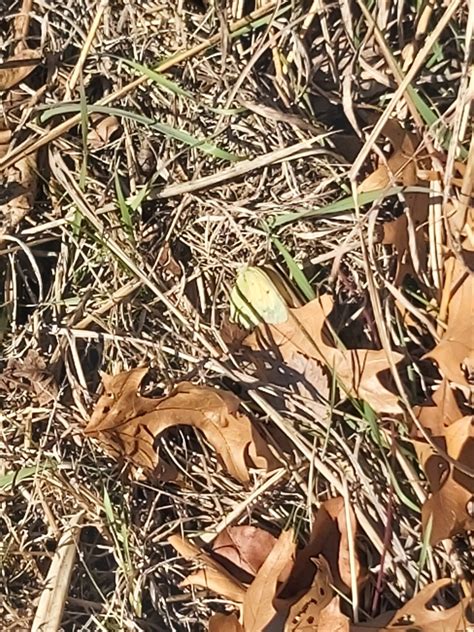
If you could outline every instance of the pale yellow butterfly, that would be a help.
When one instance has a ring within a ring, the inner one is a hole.
[[[244,327],[249,329],[261,323],[274,324],[279,324],[287,321],[289,317],[288,305],[282,293],[269,275],[264,269],[253,266],[246,266],[238,275],[230,296],[230,319]]]

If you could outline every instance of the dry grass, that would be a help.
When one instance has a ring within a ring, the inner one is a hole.
[[[383,35],[384,46],[356,4],[296,2],[121,1],[101,4],[87,0],[32,1],[28,46],[44,50],[44,61],[23,86],[24,106],[10,109],[9,122],[16,130],[19,156],[38,149],[38,192],[31,213],[13,228],[3,219],[9,237],[0,242],[0,508],[0,618],[3,630],[30,630],[56,546],[74,515],[82,524],[61,625],[64,630],[201,630],[212,612],[225,610],[227,603],[209,593],[178,588],[190,568],[165,542],[177,530],[192,538],[222,530],[225,516],[274,531],[293,523],[304,541],[315,505],[338,492],[350,499],[362,526],[360,545],[367,557],[372,593],[360,612],[371,613],[383,553],[384,588],[376,612],[398,607],[421,583],[467,571],[466,541],[458,541],[449,553],[437,546],[424,565],[419,508],[426,488],[409,446],[403,442],[405,427],[387,419],[380,437],[369,412],[336,401],[329,387],[317,413],[286,386],[258,385],[240,354],[230,354],[220,332],[228,307],[228,290],[241,264],[273,262],[285,269],[264,225],[275,215],[321,208],[351,194],[351,181],[374,170],[369,156],[388,151],[372,132],[371,114],[382,115],[399,84],[390,56],[402,67],[412,45],[419,64],[412,83],[442,124],[429,125],[403,89],[390,107],[407,128],[420,125],[423,147],[439,149],[441,127],[453,132],[468,151],[470,132],[457,92],[469,86],[467,4],[451,3],[449,26],[437,29],[447,9],[435,2],[431,17],[414,3],[375,3],[369,11]],[[137,482],[80,433],[100,387],[99,371],[115,372],[141,364],[151,365],[150,393],[159,394],[181,379],[222,386],[240,394],[252,416],[284,450],[289,469],[266,477],[255,473],[249,490],[227,477],[204,440],[189,429],[175,429],[160,440],[159,453],[181,473],[180,483]],[[391,347],[403,346],[417,364],[432,339],[430,301],[440,299],[436,269],[427,269],[425,283],[413,288],[421,300],[416,306],[426,319],[416,337],[397,328],[393,300],[383,281],[394,281],[394,253],[366,237],[378,224],[402,212],[403,196],[392,196],[357,213],[347,210],[289,223],[275,233],[317,290],[330,289],[337,301],[335,324],[343,340],[379,347],[381,318]],[[120,128],[98,148],[84,145],[80,102],[123,109],[208,141],[212,148],[192,147],[139,121],[120,116]],[[172,92],[134,72],[126,60],[167,69],[166,77],[187,93]],[[6,2],[0,30],[3,52],[12,46],[12,24],[21,2]],[[455,149],[448,148],[438,195],[450,195]],[[118,201],[117,184],[127,200],[149,186],[143,201],[129,217]],[[245,32],[230,26],[252,12],[262,15]],[[54,106],[73,100],[76,111],[43,118]],[[215,147],[254,164],[216,158]],[[371,310],[373,291],[385,301],[379,316]],[[434,49],[423,52],[424,41],[433,35]],[[187,50],[181,62],[171,56]],[[285,151],[283,160],[270,154]]]

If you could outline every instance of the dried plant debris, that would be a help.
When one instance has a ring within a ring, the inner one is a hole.
[[[42,59],[41,54],[37,51],[29,49],[25,49],[9,58],[0,64],[0,90],[5,91],[13,87],[23,81],[38,65]]]
[[[8,157],[9,152],[17,142],[20,134],[24,136],[22,132],[22,113],[26,110],[28,99],[28,92],[11,90],[25,80],[42,61],[42,55],[40,51],[22,47],[18,42],[19,50],[13,55],[0,64],[0,88],[2,108],[2,119],[0,123],[0,157]],[[0,173],[4,183],[8,190],[8,196],[4,202],[0,195],[0,245],[2,242],[2,236],[7,235],[18,226],[27,215],[31,212],[36,198],[38,186],[38,176],[37,153],[33,152],[28,155],[20,156],[4,173],[0,167]],[[29,22],[21,21],[17,22],[18,30],[28,27]]]
[[[460,0],[443,3],[327,3],[266,0],[110,2],[11,0],[0,14],[0,619],[4,630],[29,630],[46,625],[67,630],[271,631],[464,630],[472,629],[473,534],[473,397],[474,145],[471,124],[472,78],[470,52],[474,8]]]

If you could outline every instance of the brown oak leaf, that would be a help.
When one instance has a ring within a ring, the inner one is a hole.
[[[277,540],[272,534],[260,528],[247,525],[240,526],[229,526],[217,536],[212,545],[213,557],[219,560],[221,564],[242,581],[251,581],[258,571],[270,553]]]
[[[138,368],[113,376],[102,374],[104,390],[85,429],[85,434],[98,438],[112,455],[126,458],[136,466],[153,471],[159,462],[154,446],[154,439],[169,427],[180,425],[190,425],[201,431],[212,446],[230,474],[243,483],[249,481],[249,466],[269,470],[279,465],[264,439],[246,416],[238,412],[240,400],[231,393],[204,386],[197,386],[187,382],[179,383],[170,394],[157,399],[144,397],[139,394],[140,386],[148,368]]]
[[[406,210],[404,214],[383,224],[383,234],[382,243],[394,247],[397,255],[397,271],[395,279],[396,284],[403,281],[404,276],[413,272],[418,275],[426,269],[427,254],[425,232],[428,217],[429,201],[428,195],[422,192],[405,193]],[[397,120],[388,120],[381,132],[391,143],[393,147],[393,152],[385,163],[381,163],[359,186],[359,192],[366,192],[385,189],[393,182],[408,187],[422,184],[418,175],[417,162],[421,162],[426,167],[426,159],[420,161],[417,151],[419,139],[416,135],[402,127]]]
[[[449,291],[449,311],[447,321],[447,327],[436,347],[425,355],[436,362],[442,375],[450,381],[464,389],[471,389],[474,376],[474,274],[455,258],[452,282]]]
[[[468,620],[467,615],[470,599],[466,597],[453,606],[445,609],[433,608],[433,602],[440,590],[448,587],[452,583],[450,579],[440,579],[422,588],[419,593],[397,611],[385,613],[363,625],[350,625],[350,632],[415,632],[454,632],[468,630],[466,625]]]
[[[416,408],[416,415],[423,427],[431,431],[432,436],[443,435],[446,429],[453,423],[463,416],[458,404],[453,390],[450,386],[448,380],[445,378],[432,394],[431,402],[425,402],[423,405]]]
[[[315,624],[319,623],[321,614],[324,608],[330,604],[334,594],[334,590],[331,585],[332,579],[329,565],[322,555],[315,558],[310,558],[316,569],[310,589],[300,597],[297,602],[292,605],[287,616],[287,625],[286,629],[290,632],[311,632],[315,630]]]
[[[244,602],[245,590],[243,585],[236,579],[220,564],[208,554],[186,539],[176,534],[169,537],[168,541],[185,559],[199,562],[203,567],[189,576],[179,585],[183,587],[188,586],[198,586],[211,591],[233,601],[240,603]]]
[[[289,308],[290,316],[286,322],[276,325],[261,324],[244,341],[245,345],[259,351],[270,349],[276,350],[284,360],[290,359],[297,353],[324,363],[335,373],[341,384],[342,388],[347,394],[367,401],[377,413],[400,414],[402,410],[398,402],[398,396],[390,383],[389,365],[383,350],[352,349],[347,350],[337,347],[326,324],[326,319],[332,309],[333,301],[329,295],[323,295],[299,308]],[[393,352],[394,361],[398,364],[402,359],[402,355]]]
[[[348,593],[351,585],[351,574],[348,529],[344,501],[341,496],[325,501],[317,511],[308,543],[305,547],[297,552],[295,563],[291,572],[281,592],[281,598],[286,598],[304,593],[312,583],[316,569],[313,560],[321,556],[327,561],[332,583],[340,592]],[[366,574],[359,561],[356,552],[354,560],[357,583],[363,583]],[[349,507],[351,540],[355,541],[357,529],[357,523],[353,511]]]
[[[424,504],[422,510],[422,518],[424,530],[432,522],[430,538],[430,544],[434,545],[441,540],[452,536],[463,531],[474,529],[474,477],[468,475],[452,465],[429,444],[419,441],[413,441],[415,448],[430,485],[431,495]],[[433,437],[433,441],[439,445],[448,455],[460,463],[471,468],[474,462],[474,417],[467,416],[450,425],[445,431],[443,436]]]
[[[244,632],[244,628],[240,623],[237,617],[233,614],[227,615],[219,613],[215,613],[210,619],[208,623],[208,632]]]
[[[0,65],[0,90],[7,90],[19,83],[29,75],[39,64],[42,58],[41,54],[36,50],[26,49],[9,58]]]
[[[267,625],[275,624],[283,616],[274,605],[274,599],[277,593],[279,585],[288,566],[294,560],[295,549],[294,534],[292,530],[282,532],[274,547],[246,592],[243,607],[243,621],[245,631],[251,631],[264,630]]]

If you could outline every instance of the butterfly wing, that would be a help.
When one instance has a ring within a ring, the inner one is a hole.
[[[246,328],[251,328],[262,322],[269,324],[278,324],[287,321],[289,316],[288,306],[283,297],[267,273],[260,268],[252,266],[248,266],[239,273],[230,296],[230,316],[232,321],[240,324]]]

